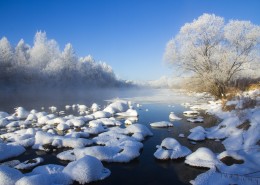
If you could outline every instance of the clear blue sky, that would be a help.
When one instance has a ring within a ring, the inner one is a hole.
[[[78,56],[84,56],[90,54],[97,60],[101,60],[107,62],[121,78],[133,80],[145,80],[156,79],[163,75],[168,75],[176,73],[163,64],[162,58],[165,46],[168,40],[175,36],[178,32],[181,26],[191,21],[204,13],[213,13],[223,17],[227,20],[230,19],[249,20],[256,24],[260,25],[260,0],[171,0],[66,0],[0,0],[0,37],[6,36],[13,45],[16,45],[18,41],[22,38],[32,46],[34,34],[39,30],[46,31],[48,38],[57,40],[62,50],[67,42],[71,42]]]

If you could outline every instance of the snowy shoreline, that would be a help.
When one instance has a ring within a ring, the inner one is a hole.
[[[191,130],[190,138],[199,137],[201,140],[208,139],[219,141],[221,140],[226,150],[219,154],[214,153],[210,150],[206,148],[199,148],[198,150],[186,157],[185,163],[193,166],[210,168],[208,171],[199,175],[193,180],[190,183],[194,185],[211,184],[260,184],[259,174],[260,176],[260,148],[259,144],[260,136],[260,109],[259,105],[260,101],[260,90],[252,90],[254,91],[249,91],[235,97],[231,100],[227,101],[225,105],[233,105],[233,110],[224,112],[222,109],[222,104],[221,100],[215,101],[210,101],[206,104],[197,105],[189,108],[199,110],[204,110],[208,114],[214,115],[218,117],[222,120],[219,124],[210,128],[205,128],[198,126]],[[251,107],[246,107],[248,103],[248,99],[252,99],[256,101],[256,105]],[[234,162],[228,165],[223,162],[228,158]]]

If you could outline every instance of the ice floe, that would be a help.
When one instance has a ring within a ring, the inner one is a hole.
[[[159,122],[155,122],[150,124],[152,128],[153,127],[171,127],[174,125],[172,123],[165,121],[161,121]]]
[[[172,138],[165,138],[162,142],[160,146],[157,146],[158,148],[154,155],[157,159],[165,160],[170,159],[175,159],[184,157],[190,154],[191,152],[191,150],[186,147],[181,145],[176,139]]]
[[[96,158],[91,156],[84,156],[84,157],[76,161],[71,162],[64,168],[63,172],[69,176],[69,177],[75,181],[79,182],[81,184],[88,183],[93,181],[102,180],[109,176],[111,172],[110,171],[109,169],[103,167],[102,163]]]

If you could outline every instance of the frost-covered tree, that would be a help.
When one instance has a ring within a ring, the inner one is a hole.
[[[63,51],[60,51],[56,41],[47,39],[46,32],[37,32],[34,39],[34,43],[32,47],[26,44],[22,38],[14,49],[6,38],[4,36],[0,41],[0,85],[12,84],[25,84],[29,85],[33,84],[39,86],[43,86],[47,85],[68,87],[73,86],[82,86],[82,87],[90,85],[105,86],[113,86],[117,84],[122,84],[116,77],[111,67],[105,63],[101,62],[97,62],[89,55],[85,57],[78,58],[71,44],[70,43],[66,45]]]
[[[0,41],[0,74],[0,81],[4,81],[4,82],[9,80],[11,75],[11,71],[13,66],[13,49],[10,44],[6,37],[3,37]]]
[[[45,32],[40,32],[37,32],[34,39],[34,44],[30,51],[30,61],[31,67],[35,68],[35,70],[45,69],[49,63],[55,62],[59,57],[59,53],[60,53],[58,45],[55,40],[48,40]]]
[[[225,96],[226,92],[226,89],[229,85],[237,76],[242,74],[241,71],[252,68],[252,65],[259,63],[260,31],[260,27],[248,21],[237,21],[231,20],[225,25],[224,18],[208,14],[204,14],[191,23],[186,23],[181,29],[177,36],[167,43],[164,58],[171,64],[180,66],[185,71],[189,72],[200,79],[205,85],[211,93],[218,97]]]

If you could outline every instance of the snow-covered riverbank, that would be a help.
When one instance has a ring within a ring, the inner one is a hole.
[[[203,139],[212,139],[217,141],[221,141],[226,150],[219,154],[214,153],[206,148],[199,148],[198,150],[186,157],[185,163],[186,163],[192,166],[201,167],[207,167],[211,169],[200,175],[195,179],[190,182],[195,185],[212,184],[239,184],[243,185],[248,184],[260,184],[260,148],[259,144],[260,138],[260,90],[253,90],[243,93],[224,103],[227,106],[232,106],[233,110],[224,112],[222,109],[223,106],[221,101],[211,101],[207,104],[192,106],[189,108],[198,110],[200,109],[204,110],[209,114],[213,114],[219,117],[222,121],[216,126],[209,128],[204,128],[200,126],[194,128],[192,132],[193,137],[199,136],[203,135]]]

